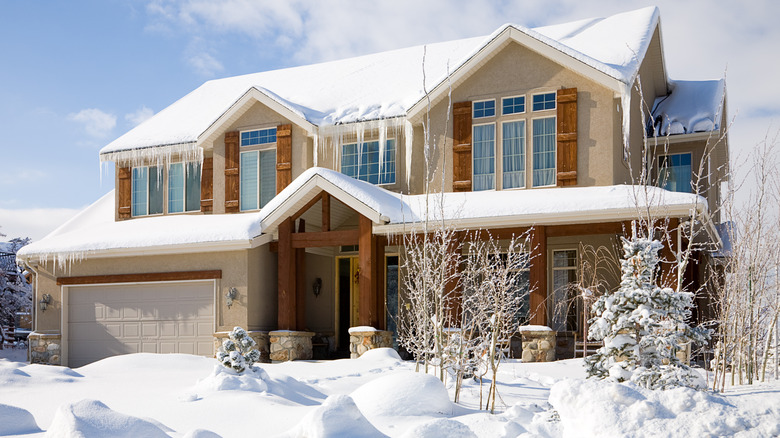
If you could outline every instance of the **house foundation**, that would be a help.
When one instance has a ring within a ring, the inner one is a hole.
[[[33,331],[28,336],[28,340],[29,346],[28,355],[29,363],[34,364],[61,365],[61,333],[42,333]]]
[[[270,357],[269,338],[269,333],[262,331],[247,331],[248,335],[256,342],[256,348],[260,354],[260,363],[270,363],[271,361]],[[225,339],[229,338],[229,332],[217,332],[213,334],[214,340],[214,349],[215,357]]]
[[[313,357],[312,342],[313,332],[280,330],[281,331],[272,331],[268,333],[270,345],[270,361],[311,360]]]
[[[378,330],[372,327],[354,327],[349,329],[350,341],[350,358],[354,359],[361,357],[367,350],[378,348],[393,348],[392,332],[382,330]]]

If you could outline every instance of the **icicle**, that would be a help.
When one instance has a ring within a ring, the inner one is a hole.
[[[313,165],[314,167],[318,167],[319,155],[319,133],[313,137]]]
[[[404,130],[406,157],[406,177],[407,191],[411,193],[410,186],[412,159],[413,155],[412,151],[413,143],[413,125],[409,120],[405,119],[404,122]]]
[[[105,163],[109,162],[122,163],[133,167],[142,166],[164,166],[172,162],[174,158],[184,161],[198,161],[202,163],[203,159],[203,148],[194,143],[183,143],[172,145],[151,147],[138,149],[134,149],[104,153],[100,155],[101,162]]]
[[[622,116],[623,140],[623,146],[624,152],[623,157],[624,161],[628,161],[630,152],[629,148],[630,132],[630,116],[631,94],[631,86],[620,81],[621,104]]]

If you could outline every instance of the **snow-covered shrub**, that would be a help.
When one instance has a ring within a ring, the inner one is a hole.
[[[251,366],[260,359],[260,354],[258,350],[254,349],[256,343],[242,327],[235,327],[229,334],[229,338],[224,341],[217,354],[217,359],[222,365],[235,371],[241,373]]]
[[[663,244],[656,240],[634,236],[631,240],[623,238],[622,280],[618,290],[600,297],[592,307],[595,317],[590,321],[589,338],[604,341],[604,346],[595,354],[584,359],[589,377],[608,378],[619,381],[632,381],[641,386],[652,389],[680,386],[699,387],[700,382],[699,376],[678,359],[675,353],[687,343],[698,344],[705,343],[710,331],[702,328],[692,328],[686,322],[692,306],[693,294],[668,288],[662,288],[654,284],[656,268],[659,262],[658,253]]]

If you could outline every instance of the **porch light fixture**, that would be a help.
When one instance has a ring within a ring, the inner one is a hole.
[[[47,306],[51,304],[51,295],[49,294],[43,294],[40,301],[39,302],[39,307],[42,313],[43,312],[47,309]]]
[[[322,279],[318,277],[314,281],[312,286],[315,297],[317,297],[320,295],[322,287]]]
[[[235,287],[231,287],[225,295],[226,299],[226,304],[229,309],[230,309],[233,303],[233,299],[234,301],[239,293]]]

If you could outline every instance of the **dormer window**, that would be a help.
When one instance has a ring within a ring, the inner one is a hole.
[[[380,185],[385,184],[394,184],[396,180],[396,173],[395,169],[396,159],[396,147],[394,139],[388,139],[385,145],[384,152],[380,151],[379,141],[371,141],[358,144],[358,143],[345,144],[342,146],[341,169],[342,173],[351,177],[374,184]]]
[[[199,211],[200,207],[201,187],[201,164],[197,162],[180,162],[170,164],[165,172],[166,167],[152,166],[136,167],[132,169],[131,196],[131,213],[133,217],[153,215]]]
[[[180,163],[170,164],[168,172],[168,213],[176,213],[196,211],[200,211],[201,185],[201,176],[200,163],[196,162]]]
[[[276,194],[276,153],[277,127],[272,128],[244,131],[240,135],[240,211],[256,210],[266,205]]]
[[[659,157],[658,164],[659,185],[665,189],[670,191],[688,193],[692,192],[692,153],[682,153],[680,154],[672,154]]]
[[[149,166],[147,167],[136,167],[132,169],[132,216],[141,216],[163,214],[164,189],[163,178],[161,169],[156,166]]]

